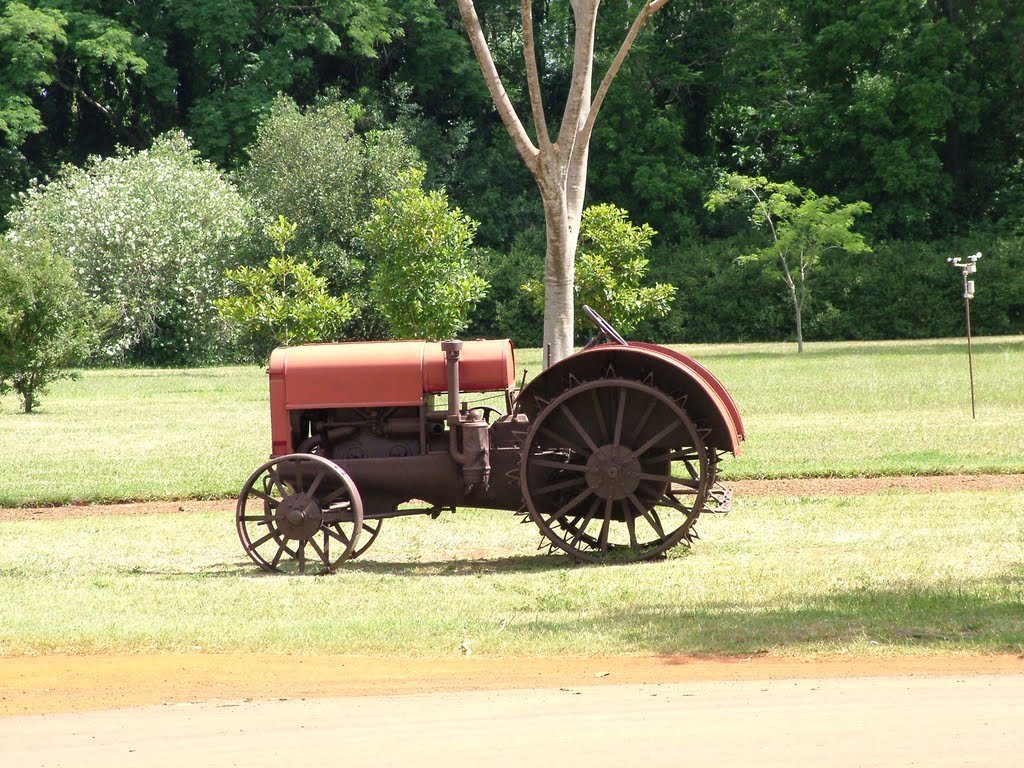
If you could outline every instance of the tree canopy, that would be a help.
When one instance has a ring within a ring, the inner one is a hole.
[[[575,125],[589,133],[585,197],[574,206],[615,205],[660,233],[646,253],[652,282],[677,286],[668,315],[641,321],[636,333],[669,340],[779,337],[790,333],[788,289],[752,264],[734,260],[763,246],[745,215],[714,213],[703,205],[724,174],[792,184],[845,207],[863,200],[872,210],[856,227],[877,253],[900,254],[896,275],[928,275],[934,290],[915,304],[929,321],[910,322],[870,309],[874,276],[836,251],[823,254],[815,291],[807,297],[807,331],[816,337],[915,333],[955,327],[955,307],[945,315],[945,283],[930,261],[963,243],[968,254],[981,249],[1008,280],[989,294],[1001,303],[985,318],[985,282],[979,282],[978,329],[1024,330],[1022,311],[1012,297],[1024,219],[1024,3],[936,1],[673,0],[649,15],[625,58],[617,58],[645,2],[602,3],[600,16],[573,12],[591,3],[549,0],[473,0],[481,36],[503,85],[508,109],[542,118],[526,122],[516,145],[486,88],[457,0],[327,0],[307,4],[256,0],[3,0],[0,9],[0,228],[16,227],[24,190],[91,164],[149,149],[171,130],[186,136],[198,155],[231,182],[253,210],[237,255],[253,266],[268,261],[262,224],[283,214],[300,224],[296,252],[320,260],[332,293],[348,293],[359,314],[348,329],[367,337],[386,332],[367,293],[375,266],[352,232],[411,164],[424,169],[424,191],[444,188],[451,202],[479,224],[474,244],[487,250],[492,293],[471,316],[470,333],[511,333],[535,339],[535,319],[516,305],[521,283],[544,269],[523,257],[546,225],[535,174],[522,163],[522,146],[563,145],[564,104],[581,93],[600,105],[600,119]],[[593,21],[592,79],[583,83],[575,40]],[[534,57],[523,58],[524,18],[529,18]],[[601,78],[619,61],[615,83],[599,97]],[[514,276],[501,260],[538,271]],[[912,295],[920,280],[891,299]],[[515,317],[514,332],[497,322]]]

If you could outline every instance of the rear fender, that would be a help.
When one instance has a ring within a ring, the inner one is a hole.
[[[548,402],[581,382],[604,378],[622,378],[645,382],[677,400],[700,429],[707,430],[705,441],[708,447],[718,451],[727,451],[738,457],[745,432],[737,406],[722,382],[703,366],[687,356],[659,345],[631,342],[629,347],[605,344],[572,355],[547,368],[527,385],[518,396],[515,410],[533,420]]]

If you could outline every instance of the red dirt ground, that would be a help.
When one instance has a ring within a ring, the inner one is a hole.
[[[1024,655],[976,656],[779,658],[775,657],[726,658],[660,657],[532,658],[487,658],[425,659],[336,656],[285,656],[198,654],[0,657],[0,716],[86,711],[183,702],[293,699],[527,688],[576,688],[587,685],[666,683],[695,681],[914,676],[959,676],[1024,674]]]
[[[642,657],[572,658],[487,658],[425,659],[336,656],[279,656],[203,654],[199,653],[80,656],[0,656],[0,716],[97,710],[156,704],[214,700],[291,699],[465,690],[576,687],[583,685],[658,683],[712,680],[884,676],[1024,674],[1024,656],[931,656],[790,658],[765,656],[744,658]],[[736,496],[800,496],[855,495],[888,491],[933,492],[1001,489],[1024,490],[1024,475],[994,475],[844,479],[798,479],[729,482]],[[72,515],[129,515],[231,509],[231,500],[142,503],[0,510],[0,521],[60,519]]]

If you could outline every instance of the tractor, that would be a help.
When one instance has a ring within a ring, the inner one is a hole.
[[[326,573],[365,553],[379,537],[384,520],[413,515],[437,516],[464,507],[511,511],[533,522],[550,548],[585,563],[649,561],[695,539],[694,523],[702,512],[727,512],[732,498],[718,480],[719,461],[727,453],[738,457],[745,432],[737,406],[720,380],[693,359],[666,347],[626,340],[590,307],[583,308],[598,332],[581,350],[545,368],[529,383],[516,388],[514,350],[510,340],[387,341],[314,344],[276,348],[268,362],[272,456],[245,481],[236,508],[237,531],[246,554],[262,569],[275,572]],[[469,393],[484,404],[463,401]]]

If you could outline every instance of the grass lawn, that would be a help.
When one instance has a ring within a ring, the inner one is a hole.
[[[679,348],[703,362],[727,384],[740,406],[749,436],[740,460],[723,463],[724,478],[1010,472],[1024,470],[1024,337],[979,338],[975,343],[979,419],[971,420],[965,341],[812,343],[802,356],[789,344],[694,345]],[[0,461],[7,471],[0,477],[0,506],[128,499],[230,497],[237,493],[245,479],[270,453],[266,373],[257,366],[188,370],[89,370],[77,382],[58,382],[35,415],[21,415],[13,395],[0,400]],[[540,371],[540,350],[519,351],[519,370]]]
[[[452,656],[467,639],[476,654],[498,655],[723,653],[750,654],[1017,652],[1024,650],[1024,522],[1019,491],[918,495],[898,492],[851,498],[740,499],[730,516],[701,518],[698,528],[703,537],[691,552],[677,551],[668,560],[629,566],[577,567],[564,557],[535,552],[538,536],[532,525],[518,525],[511,514],[469,510],[432,521],[421,517],[387,522],[374,548],[330,577],[289,577],[264,575],[241,552],[230,511],[139,517],[76,517],[59,521],[0,522],[0,654],[164,650],[307,652]]]

